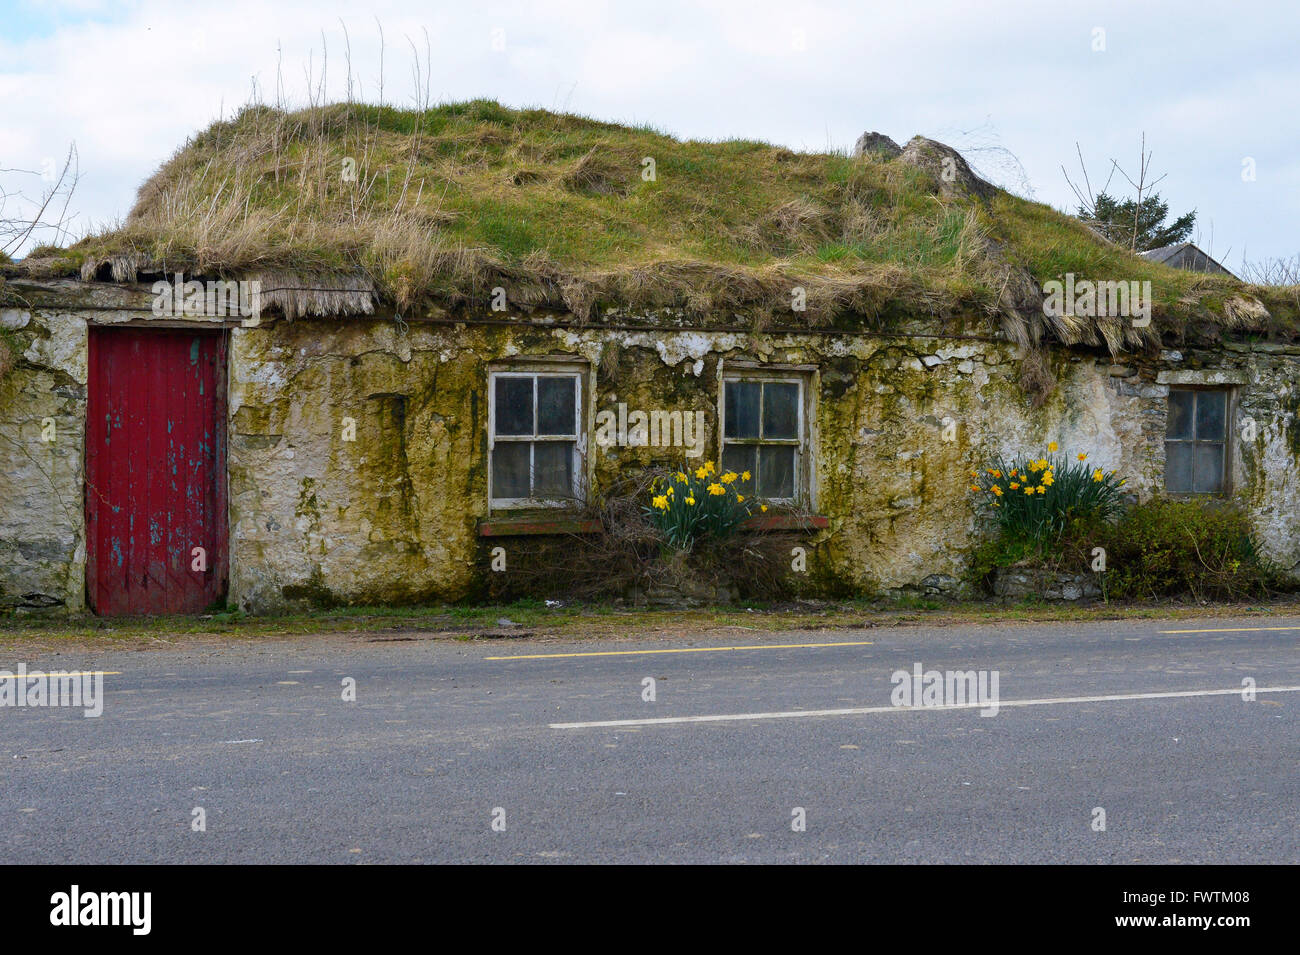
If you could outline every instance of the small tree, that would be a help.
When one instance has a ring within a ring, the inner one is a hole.
[[[52,165],[42,171],[0,167],[0,261],[15,256],[31,242],[57,244],[70,237],[71,217],[67,210],[79,177],[77,148],[71,144],[61,170],[57,172]],[[44,185],[36,192],[30,180],[42,181]]]
[[[1129,245],[1135,251],[1147,251],[1184,241],[1192,232],[1196,217],[1195,210],[1181,215],[1171,223],[1165,224],[1168,214],[1168,205],[1158,193],[1151,194],[1138,203],[1132,198],[1120,200],[1102,191],[1097,195],[1092,209],[1081,204],[1078,209],[1079,218],[1094,224],[1100,232],[1113,242]]]
[[[1082,186],[1076,185],[1063,165],[1062,170],[1067,182],[1078,200],[1078,214],[1081,219],[1092,224],[1109,240],[1128,247],[1132,252],[1141,252],[1183,241],[1191,234],[1196,218],[1195,210],[1180,216],[1168,225],[1163,224],[1168,216],[1168,205],[1153,188],[1166,176],[1148,180],[1152,154],[1145,149],[1145,135],[1143,133],[1136,179],[1128,174],[1113,157],[1107,179],[1099,192],[1094,193],[1080,147],[1076,144],[1082,177]],[[1136,197],[1121,199],[1113,196],[1108,190],[1117,171],[1136,191]]]

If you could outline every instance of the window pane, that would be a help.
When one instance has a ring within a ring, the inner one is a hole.
[[[1171,439],[1190,440],[1193,436],[1192,428],[1195,393],[1191,391],[1185,391],[1171,390],[1169,394],[1166,437]]]
[[[726,445],[723,451],[721,466],[723,472],[732,471],[739,475],[749,471],[751,476],[749,481],[738,478],[734,485],[738,491],[748,497],[754,495],[754,479],[757,471],[756,464],[756,457],[757,447],[750,445]]]
[[[573,494],[572,467],[574,442],[538,442],[534,447],[535,497],[552,499],[557,498],[570,498]]]
[[[533,379],[526,377],[514,377],[496,376],[495,381],[495,422],[497,435],[533,435]]]
[[[492,452],[492,493],[495,498],[525,498],[529,496],[529,456],[530,442],[503,442],[497,444]]]
[[[755,382],[727,381],[725,385],[724,397],[725,437],[732,438],[759,438],[759,410],[760,384]]]
[[[572,377],[550,377],[538,377],[538,435],[575,435],[575,410],[576,379]]]
[[[762,430],[764,438],[793,439],[798,437],[798,385],[794,383],[767,383],[764,385]]]
[[[759,450],[759,459],[760,463],[758,492],[761,496],[769,498],[794,498],[794,468],[795,448],[788,446],[762,446]]]
[[[1190,443],[1166,442],[1166,451],[1165,488],[1170,493],[1189,493],[1192,489],[1192,446]]]
[[[1221,441],[1225,438],[1226,392],[1218,391],[1206,391],[1197,393],[1196,412],[1196,436],[1198,440]]]
[[[1208,444],[1196,443],[1195,448],[1195,471],[1193,492],[1198,493],[1216,494],[1222,491],[1223,481],[1223,454],[1224,446],[1220,444]]]

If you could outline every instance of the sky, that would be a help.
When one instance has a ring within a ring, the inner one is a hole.
[[[326,99],[346,98],[348,43],[355,97],[374,102],[381,96],[389,105],[414,106],[417,54],[434,103],[489,97],[510,106],[537,106],[655,127],[685,139],[758,139],[802,150],[850,149],[862,131],[879,130],[900,143],[919,133],[962,149],[978,170],[1015,192],[1072,212],[1076,203],[1062,166],[1078,181],[1079,149],[1097,188],[1115,159],[1135,179],[1143,135],[1172,217],[1194,208],[1198,214],[1195,241],[1229,267],[1300,253],[1300,2],[1093,2],[1089,0],[898,0],[859,2],[660,0],[646,2],[439,0],[405,3],[111,0],[0,0],[0,170],[40,170],[60,165],[75,142],[81,174],[70,207],[78,233],[125,218],[140,184],[193,134],[254,98],[303,106],[323,78]],[[42,191],[40,176],[0,171],[0,188],[32,197]],[[1132,192],[1118,174],[1111,192]]]

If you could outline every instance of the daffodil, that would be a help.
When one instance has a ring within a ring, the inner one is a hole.
[[[729,471],[721,476],[721,481],[725,484],[731,484],[737,479],[738,475],[734,472]]]
[[[1024,493],[1027,495],[1031,495],[1035,493],[1035,491],[1033,487],[1026,485],[1024,488]]]
[[[725,494],[725,488],[720,484],[715,482],[708,485],[707,490],[710,495],[719,496]]]
[[[708,477],[709,473],[704,466],[700,466],[702,467],[696,469],[694,473],[696,478],[702,480]]]
[[[1048,444],[1048,452],[1054,453],[1058,451],[1059,447],[1057,443],[1053,441]]]
[[[1046,493],[1046,488],[1041,485],[1036,488],[1036,493],[1041,495]]]
[[[1004,493],[1002,489],[999,485],[994,485],[991,490],[997,497],[1001,497]]]
[[[657,509],[664,510],[668,510],[668,501],[666,496],[661,495],[653,498],[652,502],[652,506]]]
[[[688,477],[686,473],[682,472],[677,472],[676,478],[679,483],[688,483]]]
[[[1081,452],[1077,454],[1077,460],[1081,462],[1087,460],[1087,453]]]
[[[1100,469],[1095,469],[1092,477],[1094,482],[1101,482],[1104,478],[1104,472]]]
[[[1013,490],[1019,489],[1021,485],[1017,482],[1010,482],[1010,489]]]
[[[1051,486],[1054,482],[1054,478],[1051,472],[1047,472],[1042,479],[1042,484],[1046,486]]]
[[[685,498],[686,503],[693,506],[696,502],[694,496],[689,496]]]
[[[737,501],[738,503],[742,502],[746,499],[743,495],[737,494]]]
[[[977,492],[981,489],[975,485],[969,485],[969,489],[972,493]]]
[[[746,471],[742,472],[741,477],[742,481],[748,482],[751,478],[750,472],[746,470]]]

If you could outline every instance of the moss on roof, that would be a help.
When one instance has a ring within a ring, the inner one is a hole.
[[[1107,242],[1073,217],[997,190],[988,201],[944,187],[930,169],[895,158],[800,152],[751,140],[682,141],[655,130],[479,100],[418,111],[342,103],[294,112],[253,106],[193,137],[144,184],[125,223],[65,250],[29,256],[31,270],[132,278],[137,272],[343,274],[370,284],[380,300],[405,313],[425,308],[487,307],[497,286],[513,308],[560,307],[585,319],[605,308],[679,308],[705,322],[742,314],[780,325],[854,324],[885,328],[908,318],[989,319],[1024,343],[1050,339],[1120,348],[1158,345],[1161,337],[1234,329],[1290,338],[1300,326],[1298,289],[1260,289],[1223,277],[1169,269]],[[1069,273],[1098,280],[1151,280],[1158,322],[1147,332],[1042,319],[1040,283]],[[320,312],[353,310],[354,299],[322,296]],[[795,311],[796,286],[804,289],[807,310]]]

